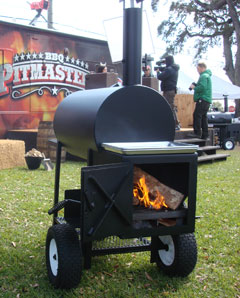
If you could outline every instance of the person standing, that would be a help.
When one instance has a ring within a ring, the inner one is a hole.
[[[101,63],[101,61],[99,65],[98,63],[95,67],[96,67],[96,73],[106,73],[107,71],[107,64],[105,63]]]
[[[144,71],[143,77],[153,77],[153,76],[151,72],[151,68],[148,64],[146,67],[143,67],[143,71]]]
[[[209,135],[208,130],[208,122],[207,113],[212,102],[212,82],[211,78],[212,74],[211,70],[207,69],[207,65],[201,61],[197,66],[197,70],[200,75],[199,79],[197,84],[192,83],[188,89],[194,89],[194,95],[195,109],[193,115],[193,124],[194,134],[190,134],[187,136],[198,138],[207,139]]]
[[[176,130],[180,130],[180,124],[177,117],[177,112],[176,114],[177,109],[174,103],[176,92],[177,94],[177,83],[178,79],[179,65],[175,64],[173,56],[170,55],[165,58],[166,67],[161,67],[156,69],[157,73],[157,77],[161,82],[161,91],[163,91],[163,95],[170,105],[172,109],[175,122],[175,124]]]

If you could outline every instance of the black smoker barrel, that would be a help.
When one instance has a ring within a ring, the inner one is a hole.
[[[232,119],[234,118],[234,113],[226,112],[208,112],[207,115],[209,124],[213,124],[218,123],[216,124],[223,123],[232,123]]]
[[[175,134],[175,127],[173,115],[170,105],[166,101],[157,91],[145,86],[137,85],[133,86],[117,87],[96,89],[76,92],[71,94],[61,102],[56,111],[54,121],[54,130],[57,138],[65,147],[68,152],[76,156],[87,159],[88,149],[98,150],[102,143],[127,142],[173,141]]]

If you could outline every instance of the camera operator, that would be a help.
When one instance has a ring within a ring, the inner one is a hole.
[[[164,60],[157,62],[158,67],[153,68],[155,69],[157,73],[157,77],[161,82],[161,91],[163,91],[163,95],[170,105],[172,109],[175,122],[176,131],[180,129],[180,124],[177,117],[176,111],[176,107],[174,103],[175,96],[177,92],[177,83],[178,77],[179,65],[175,64],[173,56],[168,55]],[[159,66],[164,63],[165,63],[167,67],[161,67]]]

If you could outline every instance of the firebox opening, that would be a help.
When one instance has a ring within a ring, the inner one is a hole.
[[[136,206],[140,205],[153,210],[168,210],[166,209],[175,210],[182,207],[184,202],[185,208],[187,205],[188,189],[189,185],[188,180],[188,173],[189,171],[187,163],[173,164],[166,163],[168,164],[140,164],[134,165],[133,184],[133,205]]]
[[[189,183],[188,185],[189,175],[189,163],[163,163],[159,164],[157,163],[154,163],[150,164],[137,164],[136,166],[140,168],[144,171],[156,178],[157,180],[166,185],[182,193],[187,197],[188,195]]]
[[[162,164],[148,164],[140,165],[134,165],[133,174],[133,197],[134,217],[133,215],[134,223],[133,225],[135,229],[141,228],[148,228],[161,225],[168,226],[174,226],[180,221],[182,224],[186,215],[187,206],[184,202],[187,196],[187,190],[188,184],[186,181],[187,176],[182,180],[180,173],[186,174],[186,164],[181,164],[176,167],[176,163],[169,171],[169,164],[166,165]],[[184,190],[183,194],[178,190]]]

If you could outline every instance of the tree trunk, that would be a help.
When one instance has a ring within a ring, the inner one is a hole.
[[[229,13],[234,26],[234,28],[236,32],[236,39],[237,49],[235,57],[235,64],[234,71],[235,72],[231,71],[231,67],[230,65],[229,74],[226,69],[226,71],[228,76],[232,83],[238,86],[240,86],[240,23],[237,11],[235,6],[234,5],[232,0],[225,0],[228,5],[229,9]],[[235,99],[235,118],[240,117],[240,99]],[[229,66],[229,63],[227,63],[226,57],[225,55],[226,65],[228,64]],[[233,59],[233,57],[228,58]],[[232,52],[231,55],[232,56]]]
[[[233,117],[237,118],[240,117],[240,99],[235,99],[235,116]]]

